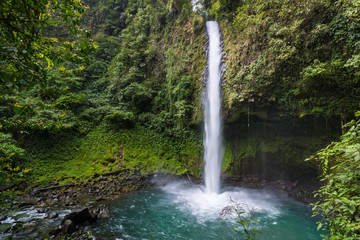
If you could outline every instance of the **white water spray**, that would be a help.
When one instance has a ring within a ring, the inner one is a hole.
[[[218,22],[214,21],[208,21],[206,24],[207,31],[209,38],[208,67],[208,76],[206,89],[205,110],[205,136],[204,140],[205,156],[205,181],[206,193],[219,193],[220,185],[220,177],[222,154],[221,150],[222,138],[221,130],[222,132],[221,113],[221,69],[222,53],[220,35],[220,28]]]

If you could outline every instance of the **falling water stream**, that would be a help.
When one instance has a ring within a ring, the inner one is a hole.
[[[214,21],[207,21],[206,26],[209,39],[208,58],[208,78],[204,100],[205,114],[205,134],[204,139],[205,157],[205,165],[204,174],[205,186],[192,184],[188,182],[174,182],[146,191],[131,193],[124,198],[109,203],[113,212],[109,220],[101,221],[95,228],[95,236],[101,239],[192,239],[196,240],[207,239],[242,239],[240,234],[233,231],[236,221],[236,214],[221,220],[219,216],[223,208],[227,206],[233,201],[239,202],[256,213],[256,220],[261,224],[251,227],[255,227],[262,232],[257,239],[312,240],[319,240],[322,233],[316,230],[316,219],[311,219],[311,212],[307,206],[280,195],[259,189],[251,189],[232,187],[220,187],[220,177],[222,153],[221,148],[222,143],[221,102],[221,64],[222,58],[221,37],[219,24]],[[240,226],[237,230],[242,231]]]
[[[218,193],[220,189],[220,175],[222,155],[221,150],[222,138],[221,133],[222,129],[221,118],[221,67],[222,53],[219,23],[215,21],[208,21],[206,24],[207,31],[209,38],[208,63],[208,76],[206,89],[205,112],[205,136],[204,140],[205,156],[205,181],[206,191],[208,194],[213,193]]]

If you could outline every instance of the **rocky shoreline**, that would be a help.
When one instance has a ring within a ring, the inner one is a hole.
[[[40,188],[36,186],[28,189],[23,195],[19,196],[17,200],[7,199],[8,206],[2,209],[0,216],[0,239],[24,239],[24,234],[29,239],[95,239],[91,232],[91,225],[98,219],[109,217],[110,211],[103,203],[106,200],[112,200],[118,198],[131,191],[137,191],[150,188],[154,185],[150,182],[152,175],[144,176],[137,171],[133,172],[126,170],[121,170],[103,174],[96,174],[85,182],[65,184],[61,185],[56,181],[51,184]],[[77,220],[73,219],[74,215]]]
[[[9,206],[0,212],[0,239],[23,239],[22,235],[32,236],[27,239],[96,239],[91,232],[91,225],[99,219],[110,217],[111,211],[104,203],[107,200],[113,200],[123,196],[129,192],[148,189],[156,185],[165,185],[171,181],[183,180],[190,181],[195,184],[202,184],[201,179],[193,176],[177,176],[162,173],[143,175],[139,171],[131,172],[125,169],[113,172],[107,173],[101,175],[96,174],[85,182],[67,184],[61,185],[55,182],[45,187],[32,187],[16,201],[9,202]],[[305,203],[310,203],[314,201],[313,192],[318,186],[311,184],[298,184],[297,182],[283,181],[267,181],[261,180],[254,176],[234,177],[222,176],[225,185],[248,187],[249,188],[262,188],[284,193],[290,197]]]

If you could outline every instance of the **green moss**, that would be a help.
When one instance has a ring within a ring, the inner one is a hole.
[[[226,143],[225,146],[223,159],[222,168],[222,172],[227,172],[230,168],[231,164],[233,161],[233,154],[231,150],[230,143]]]
[[[27,142],[26,150],[30,153],[28,161],[23,164],[32,169],[31,180],[46,183],[57,180],[63,183],[80,179],[86,179],[94,175],[94,173],[103,173],[116,170],[123,167],[132,170],[138,169],[144,174],[151,172],[167,172],[175,174],[182,174],[189,171],[191,174],[198,175],[200,171],[195,166],[200,166],[198,153],[202,151],[202,147],[201,143],[195,134],[184,136],[178,139],[167,137],[148,129],[144,127],[138,127],[131,129],[124,129],[116,131],[106,128],[106,126],[100,126],[84,136],[71,136],[71,134],[59,136],[50,136],[46,139],[41,136],[31,135]],[[192,159],[191,163],[187,160]]]

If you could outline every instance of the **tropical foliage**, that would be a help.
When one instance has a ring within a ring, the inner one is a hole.
[[[0,131],[4,132],[4,141],[14,147],[22,145],[28,153],[14,159],[7,158],[6,162],[12,162],[16,165],[41,168],[39,164],[46,155],[41,152],[30,154],[36,147],[27,144],[35,136],[49,138],[49,135],[56,137],[67,136],[70,142],[73,135],[82,138],[97,126],[102,125],[102,131],[129,129],[142,125],[151,131],[166,137],[176,137],[179,141],[179,146],[183,146],[182,142],[186,135],[189,141],[193,134],[189,130],[189,126],[199,119],[199,106],[200,71],[204,68],[205,60],[203,48],[204,42],[203,19],[192,13],[190,1],[140,1],[136,0],[122,1],[87,1],[87,5],[80,1],[12,1],[1,2],[1,46],[5,51],[1,52],[1,62]],[[68,159],[64,156],[55,156],[51,154],[50,166],[59,159]],[[89,38],[89,31],[93,32],[94,41]],[[33,174],[42,175],[41,171],[34,170]],[[173,154],[181,158],[177,149]],[[38,138],[33,143],[42,141]]]
[[[88,38],[90,33],[80,26],[82,16],[86,13],[87,7],[79,1],[66,1],[62,2],[50,0],[46,1],[17,1],[7,0],[0,3],[0,45],[1,51],[0,84],[0,131],[8,132],[8,134],[1,132],[1,162],[2,180],[14,180],[14,173],[21,172],[19,166],[24,158],[24,150],[16,146],[16,141],[11,137],[30,133],[37,130],[57,130],[72,127],[73,114],[69,109],[84,99],[83,95],[71,92],[78,86],[78,79],[75,75],[82,71],[89,53],[96,47]]]
[[[31,0],[23,1],[18,1],[6,0],[1,2],[0,7],[1,11],[0,20],[1,35],[0,33],[1,61],[0,75],[1,77],[1,92],[33,84],[37,82],[45,82],[46,70],[51,68],[55,65],[60,66],[65,71],[70,71],[82,68],[81,63],[94,45],[87,43],[88,31],[80,27],[80,21],[83,15],[86,11],[87,7],[79,1],[73,0],[61,2],[53,0],[43,1],[35,1]],[[70,60],[72,64],[65,64]]]
[[[316,159],[321,164],[323,171],[323,176],[324,186],[315,194],[322,199],[313,205],[313,210],[316,215],[323,216],[323,220],[318,223],[318,229],[322,228],[331,232],[329,239],[360,239],[360,159],[360,120],[354,120],[344,125],[348,130],[341,138],[341,142],[335,142],[331,144],[324,149],[318,152],[312,159]],[[360,112],[357,112],[357,117],[360,117]]]
[[[31,169],[25,169],[21,170],[18,165],[18,161],[24,160],[24,149],[20,148],[15,145],[16,141],[11,138],[13,137],[9,134],[5,134],[0,132],[0,185],[7,183],[11,180],[14,184],[17,180],[22,179],[24,173],[28,172]]]
[[[239,105],[255,105],[279,103],[291,114],[302,116],[309,114],[327,117],[337,115],[342,117],[343,123],[346,115],[351,115],[359,105],[359,78],[360,28],[359,2],[355,0],[345,1],[324,1],[320,0],[298,1],[294,0],[286,1],[274,1],[252,0],[246,1],[214,0],[210,11],[216,18],[221,20],[225,43],[227,69],[225,79],[225,100],[227,108],[237,111]]]

